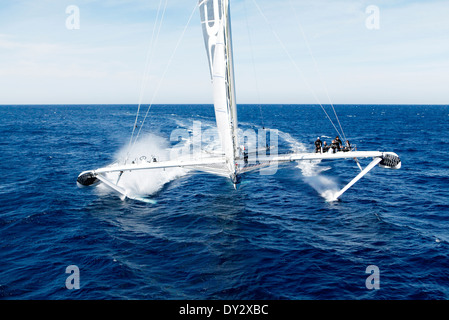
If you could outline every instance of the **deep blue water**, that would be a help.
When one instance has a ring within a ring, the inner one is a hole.
[[[349,299],[449,299],[449,106],[397,106],[339,105],[336,110],[347,137],[362,150],[392,151],[399,154],[403,164],[400,170],[374,169],[343,196],[340,202],[327,202],[317,191],[316,184],[331,182],[341,187],[357,173],[356,163],[349,160],[315,164],[312,169],[327,168],[310,182],[296,163],[284,166],[273,175],[249,174],[237,191],[227,179],[203,173],[185,174],[165,184],[151,196],[156,204],[121,199],[112,193],[99,193],[94,188],[78,189],[75,182],[80,171],[97,168],[112,162],[116,153],[129,141],[137,106],[98,106],[42,106],[0,106],[0,299]],[[319,106],[279,105],[241,105],[238,118],[244,128],[261,127],[276,128],[310,150],[317,136],[335,136],[335,131]],[[168,141],[171,131],[184,125],[189,128],[196,119],[212,126],[215,116],[212,106],[185,105],[175,106],[153,106],[144,128]],[[69,274],[65,272],[68,265],[76,265],[80,271],[80,289],[67,290],[65,282]],[[378,266],[380,289],[368,289],[365,284],[368,265]],[[291,150],[292,144],[280,140],[280,147]]]

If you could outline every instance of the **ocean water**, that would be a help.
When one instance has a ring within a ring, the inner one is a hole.
[[[236,191],[228,179],[208,174],[177,170],[158,171],[129,179],[126,183],[138,185],[151,201],[122,200],[115,193],[99,188],[78,188],[75,180],[81,171],[97,168],[114,162],[130,141],[137,105],[38,105],[34,106],[0,106],[0,299],[7,299],[269,299],[273,300],[332,299],[449,299],[449,106],[339,105],[335,107],[346,137],[361,150],[395,151],[402,158],[402,168],[398,170],[375,168],[336,202],[326,201],[325,193],[341,187],[359,172],[353,160],[291,163],[279,167],[273,175],[248,174]],[[262,126],[279,130],[279,148],[285,151],[312,150],[317,135],[329,141],[337,133],[318,105],[240,105],[238,111],[241,128],[259,130]],[[136,151],[162,158],[178,144],[169,139],[175,129],[185,129],[191,132],[196,120],[205,129],[214,127],[214,113],[212,105],[154,105],[136,143]],[[66,282],[77,274],[69,272],[68,266],[77,266],[80,286],[70,289]],[[372,287],[374,275],[378,281],[377,289]],[[378,272],[371,274],[371,266],[377,267]],[[361,160],[363,166],[370,160]]]

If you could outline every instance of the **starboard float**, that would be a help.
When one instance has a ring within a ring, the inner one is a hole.
[[[401,168],[401,161],[397,154],[392,152],[368,151],[360,151],[350,150],[346,152],[328,153],[294,153],[256,156],[245,154],[239,143],[237,113],[235,94],[234,69],[232,47],[230,12],[229,0],[199,0],[199,7],[204,39],[212,83],[215,117],[222,150],[221,155],[203,156],[197,159],[178,159],[158,162],[145,160],[128,163],[116,163],[106,167],[82,172],[78,177],[77,184],[82,187],[95,185],[102,183],[120,194],[124,198],[143,200],[144,196],[132,194],[120,185],[120,177],[128,172],[142,170],[151,170],[165,168],[181,167],[193,170],[201,171],[223,176],[229,177],[235,188],[240,182],[243,175],[272,165],[298,161],[349,159],[372,158],[371,162],[363,169],[357,161],[361,172],[334,196],[332,200],[336,200],[359,180],[377,165],[383,168],[397,169]],[[119,177],[113,181],[106,175],[116,172]]]

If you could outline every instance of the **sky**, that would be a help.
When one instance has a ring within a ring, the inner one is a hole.
[[[344,104],[449,104],[449,1],[445,0],[368,0],[232,0],[231,5],[233,43],[237,103]],[[0,104],[133,104],[142,103],[169,104],[212,103],[212,89],[196,0],[0,0]],[[80,15],[75,15],[74,6]]]

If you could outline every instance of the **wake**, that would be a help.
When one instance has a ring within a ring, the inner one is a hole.
[[[309,161],[298,161],[296,167],[301,170],[303,181],[312,187],[322,197],[327,201],[336,201],[335,197],[340,189],[337,180],[333,178],[321,175],[321,173],[332,168],[328,166],[326,167],[319,166],[322,160],[311,160]],[[298,141],[289,134],[284,132],[279,132],[279,137],[289,144],[290,148],[295,152],[307,152],[306,146],[302,143]]]

